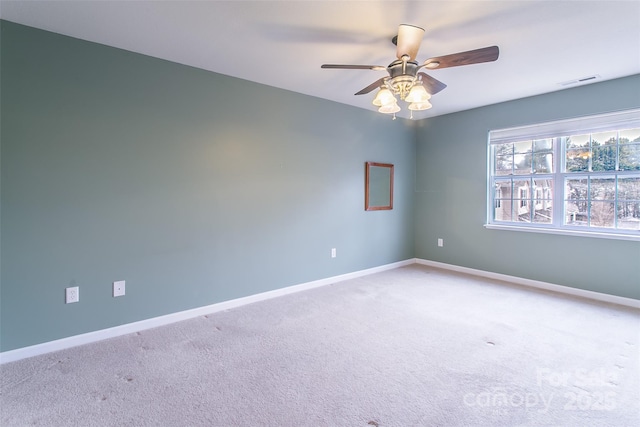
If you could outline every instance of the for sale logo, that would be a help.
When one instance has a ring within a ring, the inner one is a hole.
[[[479,407],[497,409],[502,409],[523,407],[529,409],[535,409],[539,412],[544,413],[548,412],[553,399],[553,394],[547,395],[540,393],[527,393],[515,392],[509,393],[504,387],[495,387],[480,393],[467,393],[463,398],[465,406],[474,407]]]
[[[546,368],[537,368],[537,384],[541,387],[546,385],[551,387],[570,389],[565,391],[562,395],[565,410],[583,410],[610,411],[616,409],[616,393],[609,389],[617,385],[617,373],[602,369],[589,371],[581,369],[570,371],[556,371]]]
[[[463,401],[466,406],[471,407],[491,408],[496,413],[505,413],[510,408],[523,408],[543,413],[547,413],[553,403],[562,405],[565,410],[577,410],[610,411],[616,409],[616,393],[611,390],[617,383],[616,373],[602,369],[591,371],[584,370],[566,371],[555,371],[548,368],[537,368],[536,375],[536,384],[541,389],[548,390],[551,386],[555,391],[547,392],[530,390],[526,392],[510,392],[504,387],[493,387],[479,393],[468,393],[464,395]]]

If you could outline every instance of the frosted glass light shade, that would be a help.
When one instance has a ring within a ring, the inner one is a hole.
[[[396,103],[397,102],[395,98],[389,89],[385,88],[381,88],[372,102],[376,106],[382,106]]]
[[[426,110],[430,108],[432,108],[432,104],[431,104],[427,101],[423,101],[425,102],[420,102],[412,103],[408,106],[409,110],[417,111]]]
[[[378,111],[382,113],[387,114],[395,113],[401,110],[397,103],[392,103],[390,104],[384,105],[379,108]]]
[[[412,103],[420,103],[427,102],[431,96],[426,90],[422,84],[415,84],[410,90],[408,95],[406,96],[405,101]]]

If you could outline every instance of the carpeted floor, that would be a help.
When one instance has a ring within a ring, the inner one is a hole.
[[[1,365],[0,425],[5,426],[374,426],[640,426],[640,311],[578,299],[416,265],[405,267],[277,298],[143,332]]]

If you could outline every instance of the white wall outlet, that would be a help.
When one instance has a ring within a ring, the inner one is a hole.
[[[438,238],[437,245],[438,243],[438,247],[443,247],[444,243],[443,244],[443,240],[442,238]]]
[[[73,287],[69,287],[65,289],[65,302],[66,304],[79,302],[79,288],[80,287],[77,286]]]
[[[337,255],[336,248],[332,248],[331,251],[331,258],[336,258]]]
[[[125,294],[125,282],[124,280],[122,281],[117,281],[113,282],[113,297],[124,296]]]

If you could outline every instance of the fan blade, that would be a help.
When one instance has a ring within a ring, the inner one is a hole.
[[[421,79],[425,88],[430,95],[434,95],[447,87],[447,85],[428,75],[425,73],[421,72],[417,74]]]
[[[327,69],[367,69],[379,71],[386,70],[386,66],[370,65],[352,65],[330,64],[323,64],[320,68]]]
[[[383,77],[356,93],[354,94],[356,95],[360,95],[369,93],[375,89],[381,87],[384,83],[384,82],[387,78],[388,77]]]
[[[396,39],[397,48],[396,55],[398,59],[402,59],[403,56],[408,55],[411,61],[415,60],[425,31],[424,29],[416,26],[405,24],[399,25],[397,40]]]
[[[464,52],[463,52],[437,57],[427,59],[422,66],[431,69],[436,69],[459,66],[487,62],[491,62],[497,60],[499,55],[499,48],[496,46],[493,46]]]

